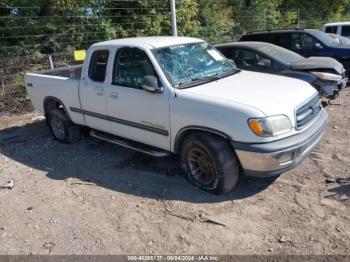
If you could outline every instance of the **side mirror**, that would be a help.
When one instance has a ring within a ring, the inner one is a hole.
[[[227,59],[229,62],[236,66],[235,61],[232,59]]]
[[[314,46],[314,48],[319,50],[323,48],[323,47],[320,43],[316,43]]]
[[[143,80],[142,85],[142,89],[143,89],[149,92],[154,93],[161,93],[164,91],[163,87],[159,86],[158,84],[158,80],[156,76],[150,75],[146,75]]]

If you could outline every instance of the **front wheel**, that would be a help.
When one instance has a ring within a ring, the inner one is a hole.
[[[208,134],[203,134],[190,134],[185,140],[181,152],[181,159],[182,167],[185,169],[187,178],[191,183],[209,192],[217,194],[223,194],[231,191],[237,184],[239,176],[239,162],[231,146],[224,139]]]
[[[81,137],[81,131],[79,126],[75,125],[71,122],[63,111],[58,109],[54,109],[49,112],[47,118],[49,127],[53,136],[57,141],[65,143],[74,143],[79,141]]]

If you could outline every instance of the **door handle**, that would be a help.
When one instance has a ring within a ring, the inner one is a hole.
[[[95,85],[95,90],[98,96],[99,94],[99,96],[103,95],[104,91],[104,87],[96,86]]]
[[[111,91],[110,93],[110,97],[116,99],[118,99],[119,95],[117,92]]]

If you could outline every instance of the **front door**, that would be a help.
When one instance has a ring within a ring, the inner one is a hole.
[[[142,83],[145,76],[150,75],[157,76],[153,66],[147,54],[142,50],[135,48],[124,47],[118,49],[115,56],[114,66],[112,72],[112,76],[108,86],[108,93],[107,98],[108,110],[110,117],[111,133],[119,136],[167,150],[170,150],[170,136],[169,113],[169,90],[165,87],[163,93],[152,93],[142,89]]]

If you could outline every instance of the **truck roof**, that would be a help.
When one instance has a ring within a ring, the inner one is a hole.
[[[275,47],[276,46],[270,43],[265,42],[251,41],[246,41],[244,42],[233,42],[218,44],[214,46],[217,47],[235,47],[233,46],[242,47],[246,47],[250,48],[257,49],[267,46],[271,47]]]
[[[334,22],[330,23],[327,23],[322,26],[330,26],[345,25],[350,25],[350,22]]]
[[[278,29],[266,30],[256,31],[248,32],[247,35],[251,35],[266,34],[281,33],[285,33],[302,32],[307,32],[312,33],[316,31],[320,31],[317,29],[302,28],[298,28],[292,29],[288,28],[286,29]]]
[[[164,36],[155,36],[153,37],[145,37],[127,38],[112,40],[97,43],[92,45],[93,47],[100,46],[126,45],[137,47],[143,47],[152,49],[155,48],[159,48],[169,46],[199,42],[205,41],[197,38],[186,37]]]

